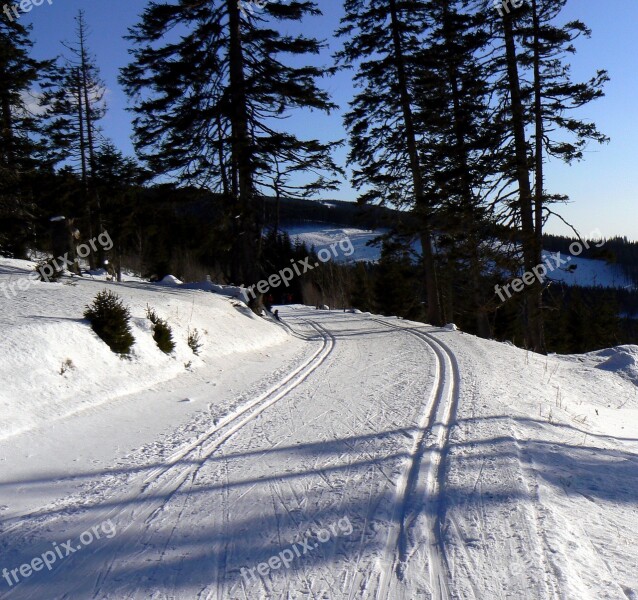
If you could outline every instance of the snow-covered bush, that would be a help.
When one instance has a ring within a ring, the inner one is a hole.
[[[109,347],[114,352],[124,356],[128,356],[135,341],[130,328],[130,311],[116,294],[110,291],[104,290],[96,295],[92,305],[86,307],[84,317],[89,320],[94,331]]]

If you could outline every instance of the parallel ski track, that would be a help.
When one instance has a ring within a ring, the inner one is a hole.
[[[226,416],[192,443],[182,448],[167,459],[166,464],[150,472],[144,481],[146,485],[150,484],[172,468],[177,463],[189,458],[195,452],[197,461],[202,463],[215,451],[231,437],[247,424],[251,422],[265,410],[283,398],[307,379],[309,375],[322,365],[332,352],[335,344],[335,338],[321,326],[312,322],[308,322],[322,337],[322,347],[300,366],[285,376],[282,380],[265,392],[241,405],[238,409]]]
[[[319,333],[322,339],[322,345],[313,355],[284,377],[276,384],[258,396],[249,400],[227,415],[192,442],[182,447],[165,460],[165,464],[148,472],[141,481],[132,480],[127,487],[132,491],[114,506],[92,513],[92,521],[96,523],[111,520],[118,522],[118,535],[108,544],[103,544],[100,549],[112,557],[105,565],[106,573],[110,571],[121,552],[114,551],[118,538],[125,538],[122,534],[136,523],[143,522],[148,527],[186,482],[194,478],[208,458],[240,430],[299,386],[329,358],[335,346],[335,337],[318,323],[303,320]],[[22,518],[20,522],[4,531],[4,535],[18,529],[30,518],[37,518],[41,514],[35,513]],[[100,597],[99,584],[105,574],[97,574],[93,598]],[[6,597],[11,598],[22,586],[18,583]],[[37,589],[33,589],[28,597],[39,598]],[[83,556],[77,555],[81,561]]]
[[[381,319],[371,318],[374,322],[393,329],[403,331],[419,339],[428,346],[436,358],[435,381],[418,424],[418,433],[410,453],[410,459],[397,485],[394,513],[383,558],[381,559],[379,581],[376,592],[376,600],[395,600],[390,594],[391,584],[401,580],[408,561],[408,539],[409,527],[421,512],[425,511],[428,538],[427,549],[430,582],[433,600],[448,600],[450,596],[448,585],[449,578],[444,545],[441,534],[441,522],[444,508],[441,499],[444,488],[446,455],[451,425],[455,422],[459,398],[460,378],[458,363],[454,354],[446,344],[427,332],[393,323]]]

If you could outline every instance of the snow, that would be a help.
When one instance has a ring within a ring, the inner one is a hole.
[[[601,350],[587,354],[583,357],[577,357],[582,362],[587,362],[595,368],[615,373],[627,379],[638,386],[638,346],[630,345],[625,345],[613,348]]]
[[[0,326],[3,328],[0,342],[0,402],[4,419],[0,422],[0,439],[57,418],[64,417],[119,396],[146,389],[185,372],[185,364],[198,368],[205,360],[258,349],[283,341],[286,336],[281,329],[254,317],[249,311],[238,311],[229,300],[194,290],[156,288],[140,281],[115,285],[95,278],[66,278],[57,284],[28,280],[31,263],[0,258],[0,285],[27,280],[30,286],[24,293],[17,288],[5,288],[7,293],[0,293]],[[114,289],[131,309],[132,329],[135,338],[132,360],[120,359],[94,333],[83,317],[85,307],[103,289]],[[171,357],[160,352],[152,338],[152,326],[146,317],[146,309],[149,304],[160,316],[168,320],[177,346]],[[201,357],[195,356],[187,344],[188,331],[197,328],[204,342]],[[15,298],[8,290],[15,289],[18,294]]]
[[[368,246],[367,244],[384,233],[386,231],[332,226],[319,223],[307,223],[288,227],[285,229],[293,241],[298,240],[305,244],[309,249],[314,246],[317,252],[322,248],[328,248],[331,244],[338,243],[343,240],[350,239],[355,252],[350,256],[340,254],[334,258],[335,262],[340,262],[344,263],[351,262],[368,261],[373,262],[378,261],[380,254],[380,246]]]
[[[539,356],[504,343],[479,339],[450,326],[440,328],[366,313],[320,310],[299,305],[278,307],[282,324],[241,310],[232,288],[212,293],[212,283],[166,287],[137,280],[121,284],[65,277],[60,284],[35,283],[15,298],[0,297],[2,405],[0,456],[0,596],[8,600],[45,599],[307,600],[523,599],[625,600],[638,597],[638,407],[637,346],[623,346],[581,355]],[[131,306],[137,353],[130,362],[112,356],[81,318],[83,307],[103,287],[114,290]],[[178,346],[173,356],[164,356],[153,344],[144,314],[147,303],[174,326]],[[68,542],[72,551],[40,571],[21,576],[20,567]],[[27,276],[25,263],[1,260],[0,283]],[[192,326],[205,334],[201,358],[191,355],[184,337]],[[21,583],[8,585],[3,570],[16,573]],[[75,367],[59,374],[67,357]],[[102,535],[86,543],[88,531]]]
[[[568,261],[568,265],[552,270],[548,275],[549,279],[573,286],[588,286],[610,288],[634,288],[632,281],[627,276],[620,266],[608,263],[602,260],[587,259],[578,256],[566,255],[561,255],[562,259]],[[556,261],[552,258],[556,253],[544,251],[543,260],[548,262],[553,266]]]
[[[158,284],[163,285],[171,287],[175,287],[181,285],[183,282],[174,276],[172,275],[166,275]]]
[[[378,262],[381,254],[381,245],[367,246],[369,242],[389,231],[385,229],[371,230],[340,227],[323,223],[306,223],[286,228],[292,240],[298,239],[310,248],[314,245],[317,250],[338,242],[348,237],[352,242],[355,250],[351,257],[335,256],[335,262],[353,262],[357,261]],[[547,275],[550,280],[573,286],[587,286],[611,288],[635,288],[634,284],[627,276],[620,266],[601,260],[588,259],[577,256],[561,254],[561,258],[569,262],[554,268],[556,261],[553,257],[556,253],[544,250],[541,257],[553,267]],[[412,247],[417,256],[421,251],[420,242],[416,241]],[[497,244],[503,251],[508,249],[502,244]]]

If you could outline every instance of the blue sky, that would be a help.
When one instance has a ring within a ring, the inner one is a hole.
[[[584,235],[597,229],[606,237],[622,235],[638,240],[638,221],[635,208],[638,198],[638,178],[635,162],[638,158],[638,122],[634,114],[638,92],[638,60],[634,51],[638,6],[637,0],[571,0],[565,12],[564,20],[581,19],[593,30],[592,38],[578,44],[578,54],[571,59],[575,78],[586,79],[601,67],[609,71],[611,81],[606,88],[606,97],[582,109],[581,116],[595,121],[603,132],[611,137],[610,145],[590,145],[583,162],[570,166],[555,162],[549,163],[547,188],[550,192],[569,194],[571,204],[555,208]],[[61,40],[74,40],[74,17],[80,8],[84,8],[91,31],[90,43],[108,87],[109,114],[103,122],[105,133],[126,153],[133,154],[130,138],[130,114],[126,112],[127,100],[117,83],[118,69],[128,62],[127,43],[122,37],[147,5],[146,0],[45,0],[43,4],[20,18],[23,23],[32,23],[37,56],[46,57],[62,52]],[[340,116],[314,115],[291,118],[290,125],[299,135],[327,140],[345,138]],[[339,0],[318,0],[325,16],[310,19],[308,32],[327,40],[338,23],[342,9]],[[324,83],[336,102],[344,109],[353,93],[347,71]],[[357,195],[345,181],[339,192],[330,194],[334,198],[352,200]],[[557,219],[552,219],[547,229],[554,233],[569,233],[568,229]],[[337,159],[345,159],[346,149],[337,151]],[[331,41],[331,49],[336,49],[337,44]]]

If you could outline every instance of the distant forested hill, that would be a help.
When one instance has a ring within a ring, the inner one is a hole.
[[[599,247],[591,243],[589,248],[584,248],[581,257],[586,258],[604,260],[611,264],[615,264],[621,267],[626,274],[638,285],[638,242],[631,241],[624,237],[614,237],[609,239],[605,239],[603,245]],[[550,235],[544,235],[544,249],[554,252],[560,251],[563,254],[570,254],[569,248],[571,244],[577,241],[576,238]],[[599,240],[596,244],[600,245]]]

